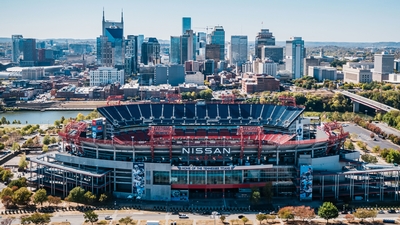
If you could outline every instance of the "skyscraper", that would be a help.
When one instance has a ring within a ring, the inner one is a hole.
[[[121,21],[117,22],[106,20],[105,19],[104,9],[103,11],[102,28],[102,35],[96,39],[97,53],[97,63],[103,66],[110,67],[110,66],[122,69],[124,68],[125,58],[125,42],[123,32],[124,28],[123,27],[124,22],[123,21],[123,14],[121,11]]]
[[[261,59],[262,57],[261,53],[262,51],[262,47],[265,46],[271,46],[275,45],[275,38],[272,33],[273,32],[269,32],[269,29],[261,29],[261,30],[256,37],[255,42],[255,54],[257,58]]]
[[[23,36],[21,35],[12,35],[12,62],[19,63],[21,52],[23,48]]]
[[[158,38],[152,37],[148,38],[146,38],[146,39],[142,44],[141,63],[145,64],[146,65],[152,64],[155,65],[160,63],[160,58],[161,60],[160,53],[160,45],[157,39]]]
[[[105,36],[106,34],[106,28],[113,27],[119,27],[123,29],[124,25],[123,18],[123,12],[121,12],[121,18],[120,22],[113,21],[107,20],[105,20],[105,13],[103,8],[103,12],[102,27],[102,35]],[[122,35],[123,37],[123,32]]]
[[[303,41],[301,37],[291,37],[290,39],[286,41],[286,70],[288,70],[292,75],[292,79],[297,79],[303,77],[303,71],[305,54],[304,53],[304,39]]]
[[[20,65],[23,66],[35,66],[36,62],[37,62],[37,58],[36,39],[26,38],[28,39],[23,39],[23,60],[20,61]]]
[[[132,35],[128,35],[126,40],[125,41],[125,75],[129,75],[137,73],[138,69],[138,36]]]
[[[211,44],[215,44],[220,46],[220,60],[225,60],[225,32],[222,26],[215,26],[215,27],[211,35]]]
[[[248,41],[247,36],[231,36],[231,43],[230,56],[231,64],[237,64],[238,67],[242,67],[240,66],[247,61],[248,55]]]
[[[264,61],[268,59],[270,59],[274,61],[276,63],[283,61],[283,47],[277,46],[264,46],[262,47],[261,56],[261,60]]]
[[[180,54],[180,36],[171,36],[170,41],[170,63],[175,64],[179,64],[180,62],[181,57]]]
[[[189,17],[183,17],[182,20],[182,34],[185,34],[187,30],[191,30],[191,18]]]
[[[187,30],[185,34],[180,37],[180,63],[178,64],[184,64],[186,61],[191,60],[195,60],[194,56],[194,49],[195,45],[194,40],[193,30]]]
[[[394,66],[393,68],[394,62],[394,55],[385,51],[380,54],[375,54],[374,57],[374,61],[373,80],[376,81],[381,82],[389,79],[389,74],[394,72]]]

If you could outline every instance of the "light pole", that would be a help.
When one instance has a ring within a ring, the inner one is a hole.
[[[112,133],[111,138],[112,142],[112,146],[113,146],[113,142],[114,136]]]
[[[367,116],[368,110],[365,110],[365,119],[367,119]]]
[[[213,211],[212,214],[214,218],[214,225],[216,225],[216,215],[219,213],[215,211]]]
[[[134,136],[131,136],[132,143],[131,141],[132,145],[133,156],[133,160],[131,161],[135,162],[135,157],[134,144],[133,146],[134,140]]]

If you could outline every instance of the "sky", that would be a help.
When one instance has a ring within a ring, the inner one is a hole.
[[[106,20],[120,21],[122,9],[124,13],[124,35],[133,34],[143,34],[147,37],[157,37],[158,39],[169,40],[171,36],[181,35],[182,29],[182,17],[192,17],[192,29],[196,32],[206,32],[206,27],[223,26],[225,31],[226,41],[230,40],[230,35],[247,35],[250,41],[254,40],[261,28],[268,29],[273,33],[277,41],[283,41],[288,39],[292,36],[300,36],[306,41],[341,42],[373,42],[400,41],[400,30],[398,26],[400,19],[400,14],[398,10],[400,6],[400,0],[255,0],[129,0],[1,0],[0,9],[0,37],[10,37],[14,34],[21,34],[27,38],[47,39],[56,38],[94,39],[101,34],[102,11],[104,6]]]

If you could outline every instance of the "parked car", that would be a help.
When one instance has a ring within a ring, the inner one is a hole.
[[[180,213],[176,211],[171,213],[173,215],[180,215]]]
[[[112,217],[107,215],[106,217],[105,215],[105,220],[112,220]]]
[[[378,214],[384,214],[386,213],[382,210],[378,211]]]
[[[396,213],[396,210],[392,209],[388,210],[388,213]]]
[[[180,214],[179,217],[181,219],[188,219],[189,217],[185,214]]]
[[[238,218],[241,219],[245,216],[242,215],[239,215]]]

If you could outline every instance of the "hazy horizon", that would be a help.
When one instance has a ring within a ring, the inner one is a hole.
[[[101,26],[103,7],[105,8],[105,20],[120,21],[122,9],[124,13],[124,35],[133,34],[142,34],[146,37],[155,37],[162,40],[169,40],[171,36],[181,35],[182,17],[192,17],[192,29],[196,32],[206,32],[206,27],[223,26],[225,31],[225,40],[229,41],[231,35],[247,35],[249,41],[253,41],[256,35],[262,28],[269,29],[274,35],[277,41],[284,41],[293,36],[300,36],[307,42],[361,42],[365,43],[382,42],[398,42],[400,38],[400,30],[393,25],[400,19],[400,15],[397,11],[398,0],[391,0],[379,1],[365,0],[361,2],[344,0],[328,1],[306,0],[302,1],[282,0],[254,0],[250,2],[240,0],[222,1],[204,0],[200,2],[189,0],[175,0],[171,1],[155,0],[151,2],[122,0],[108,1],[103,0],[93,1],[79,1],[75,0],[63,1],[37,0],[33,1],[11,0],[3,0],[0,12],[0,19],[2,26],[0,37],[7,38],[14,34],[21,34],[25,37],[41,39],[94,39],[101,34]]]

